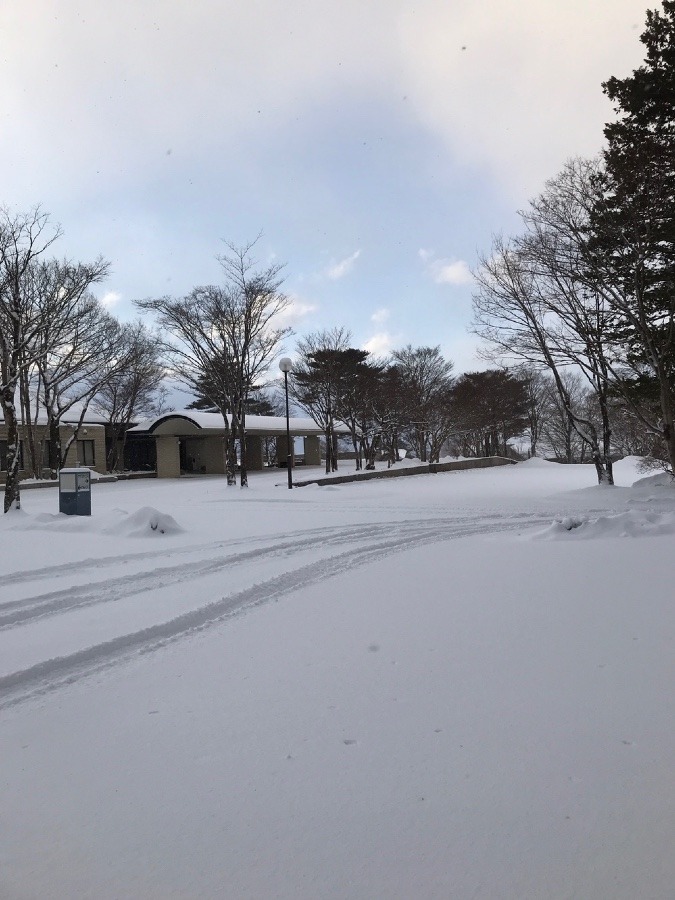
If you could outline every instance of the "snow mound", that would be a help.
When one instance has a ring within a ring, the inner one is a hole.
[[[667,472],[661,472],[642,478],[633,483],[627,503],[634,507],[647,505],[672,506],[675,502],[675,481]]]
[[[122,518],[115,523],[106,525],[101,529],[102,533],[133,537],[142,537],[154,534],[160,535],[181,533],[183,530],[178,524],[173,517],[152,507],[146,506],[130,514],[123,514]]]
[[[623,457],[615,462],[613,466],[624,467],[632,466],[636,467],[640,466],[644,463],[645,457],[637,455],[628,455]]]
[[[575,539],[590,539],[624,537],[648,537],[675,534],[675,513],[662,513],[631,510],[617,515],[600,517],[596,519],[580,516],[569,516],[556,520],[544,530],[533,535],[533,539],[544,540]]]
[[[20,521],[14,520],[14,527],[23,530],[44,530],[66,534],[77,533],[96,533],[108,535],[135,537],[180,533],[184,531],[172,517],[151,507],[143,507],[132,514],[122,509],[115,508],[101,515],[83,516],[70,516],[60,513],[45,513],[34,515],[26,514]]]
[[[675,490],[675,479],[668,473],[663,471],[653,475],[647,476],[639,479],[633,483],[632,488],[635,490],[651,492],[654,489],[660,489]]]

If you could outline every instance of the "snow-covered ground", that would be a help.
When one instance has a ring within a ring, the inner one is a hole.
[[[617,464],[617,488],[598,488],[592,468],[531,461],[517,466],[287,491],[283,471],[252,475],[250,489],[227,488],[220,477],[94,485],[91,518],[60,517],[56,491],[24,492],[24,510],[1,518],[0,641],[0,896],[5,900],[36,898],[462,898],[672,898],[675,881],[674,707],[673,686],[675,491],[658,476],[631,488],[638,476],[633,459]]]

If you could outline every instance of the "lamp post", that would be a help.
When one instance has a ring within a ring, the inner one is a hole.
[[[292,489],[293,485],[292,478],[292,449],[290,433],[289,408],[288,383],[288,374],[293,368],[292,359],[285,357],[279,361],[279,367],[284,375],[286,415],[287,454],[288,489]]]

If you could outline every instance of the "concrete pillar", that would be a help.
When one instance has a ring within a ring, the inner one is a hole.
[[[179,440],[176,436],[158,436],[156,439],[157,457],[157,478],[175,478],[180,477],[180,463]]]
[[[262,470],[264,466],[263,453],[263,448],[262,439],[256,435],[246,435],[246,466],[248,471],[257,471]]]
[[[321,466],[321,456],[320,441],[318,436],[310,436],[304,438],[304,457],[306,466]]]
[[[201,463],[205,468],[206,474],[225,474],[224,447],[224,439],[219,436],[209,436],[204,438],[203,437],[200,458]]]
[[[286,468],[287,462],[288,448],[286,436],[282,435],[277,437],[276,440],[278,467],[281,468]],[[291,434],[291,465],[294,466],[294,439]]]

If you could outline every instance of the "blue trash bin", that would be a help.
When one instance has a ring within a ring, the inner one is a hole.
[[[89,469],[83,468],[64,468],[59,471],[59,511],[67,515],[91,515],[91,473]]]

